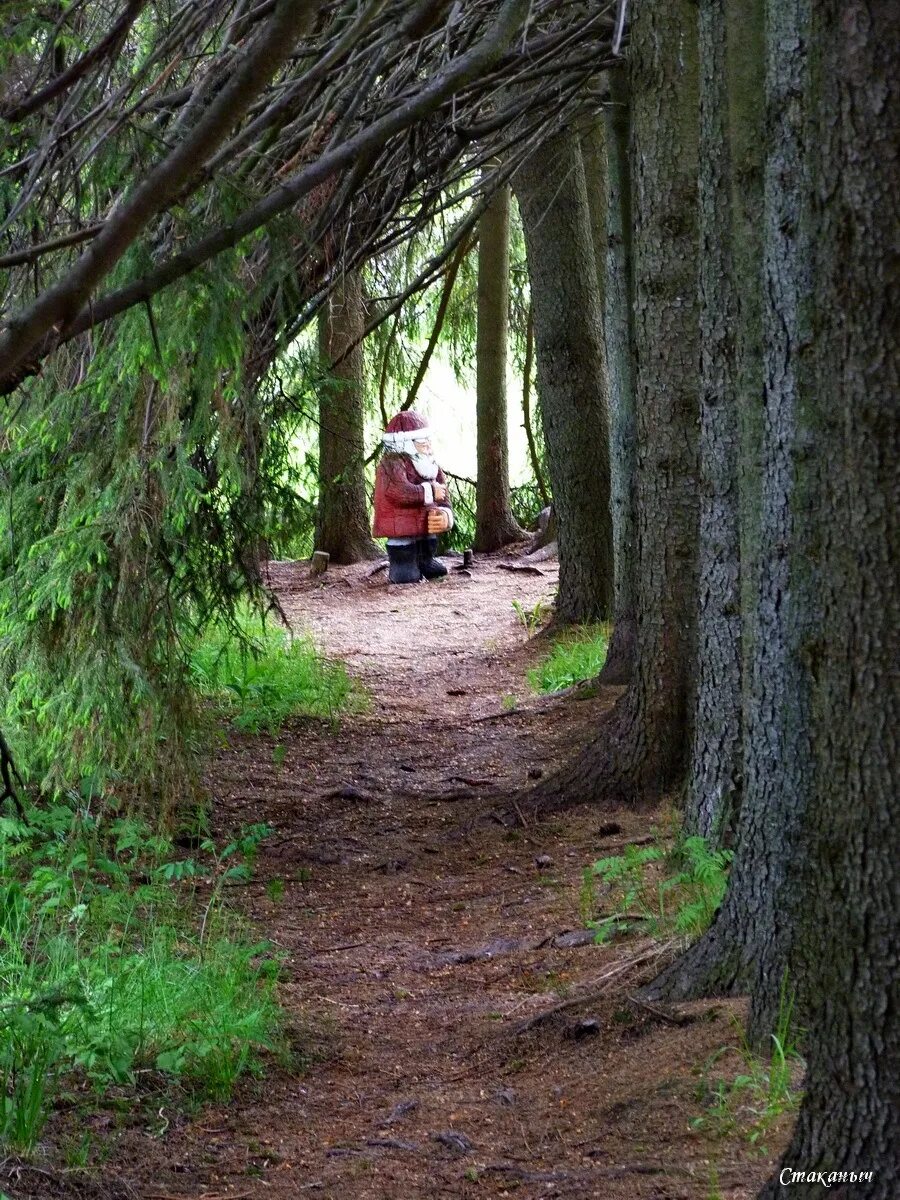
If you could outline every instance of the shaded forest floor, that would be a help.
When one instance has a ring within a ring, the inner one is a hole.
[[[613,1200],[752,1197],[773,1165],[738,1135],[716,1139],[689,1126],[704,1109],[698,1093],[704,1061],[739,1040],[731,1017],[741,1007],[723,1003],[682,1006],[678,1025],[629,999],[658,966],[660,948],[637,936],[596,947],[585,933],[578,892],[584,865],[648,833],[660,814],[575,809],[539,826],[504,824],[510,797],[584,741],[617,691],[586,700],[529,698],[524,672],[545,648],[527,640],[512,605],[548,600],[556,583],[554,566],[541,563],[541,574],[501,569],[497,560],[480,559],[470,576],[455,572],[442,583],[397,588],[363,568],[331,569],[323,581],[310,582],[305,564],[274,564],[271,573],[290,618],[347,663],[372,696],[370,709],[339,724],[293,721],[276,737],[235,737],[209,772],[214,835],[222,839],[245,823],[267,821],[276,832],[264,843],[253,882],[234,895],[286,958],[283,996],[298,1047],[311,1056],[302,1074],[274,1066],[264,1080],[244,1080],[232,1101],[185,1116],[149,1106],[105,1129],[113,1151],[100,1173],[5,1177],[11,1196],[141,1197],[148,1200],[320,1197],[324,1200],[416,1200],[427,1197],[601,1197]],[[723,1074],[740,1072],[734,1050],[716,1064]]]

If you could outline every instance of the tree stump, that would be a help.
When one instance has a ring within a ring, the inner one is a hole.
[[[327,570],[330,559],[330,553],[323,551],[314,551],[310,561],[310,573],[311,577],[318,577],[324,574]]]

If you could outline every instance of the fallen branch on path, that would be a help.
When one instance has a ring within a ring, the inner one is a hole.
[[[598,978],[596,982],[602,985],[551,1007],[518,1024],[514,1031],[516,1035],[520,1035],[552,1019],[559,1014],[579,1007],[587,1003],[591,1003],[605,995],[613,981],[629,973],[635,968],[658,958],[668,950],[675,943],[666,943],[659,946],[655,945],[631,958],[619,963]]]

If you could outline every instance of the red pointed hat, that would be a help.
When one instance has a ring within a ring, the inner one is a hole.
[[[396,450],[400,452],[411,452],[405,448],[414,440],[420,440],[431,439],[432,433],[426,418],[412,410],[398,412],[388,423],[383,438],[385,448]]]

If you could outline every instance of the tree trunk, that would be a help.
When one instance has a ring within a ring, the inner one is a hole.
[[[763,250],[765,150],[766,134],[765,111],[765,0],[726,0],[726,40],[731,181],[732,259],[735,282],[732,299],[735,306],[735,382],[739,413],[739,516],[741,579],[741,635],[743,708],[749,703],[756,632],[756,605],[758,586],[762,469],[762,449],[765,408],[763,369]]]
[[[607,165],[607,241],[605,258],[604,325],[609,387],[611,462],[611,498],[614,544],[614,622],[606,659],[599,678],[604,684],[628,684],[633,680],[636,651],[637,615],[636,476],[636,419],[634,403],[634,354],[631,178],[629,160],[630,126],[630,101],[627,70],[619,69],[610,72],[611,104],[605,109]]]
[[[361,342],[345,355],[346,349],[361,337],[365,324],[365,308],[362,280],[358,272],[347,273],[323,308],[319,318],[319,356],[331,375],[322,382],[319,393],[319,496],[316,531],[316,549],[329,553],[332,563],[347,564],[382,556],[370,535],[365,483],[363,350]]]
[[[801,902],[782,918],[796,924],[792,976],[811,1022],[804,1100],[790,1147],[763,1198],[785,1195],[806,1200],[824,1194],[821,1184],[781,1186],[781,1172],[806,1168],[834,1172],[872,1171],[872,1179],[835,1188],[829,1195],[885,1200],[897,1194],[897,1148],[900,1144],[898,1009],[898,946],[897,867],[900,851],[896,780],[898,713],[896,667],[900,655],[896,564],[900,556],[897,403],[900,381],[896,349],[900,334],[895,293],[900,264],[896,234],[896,155],[900,132],[900,62],[896,5],[889,0],[816,0],[812,14],[811,146],[816,154],[812,198],[815,229],[815,376],[806,398],[815,417],[817,455],[800,458],[797,469],[813,476],[817,503],[809,511],[820,533],[822,622],[817,639],[805,648],[815,664],[811,711],[816,794],[799,860],[806,886]]]
[[[765,420],[759,523],[759,563],[752,682],[746,693],[744,783],[735,859],[726,899],[710,931],[651,986],[651,994],[675,998],[753,992],[749,1037],[758,1044],[766,1042],[776,1023],[784,972],[792,956],[793,914],[805,901],[799,867],[802,833],[813,788],[810,737],[810,671],[819,637],[814,516],[816,502],[804,464],[810,459],[811,433],[803,401],[809,390],[807,347],[811,340],[811,240],[804,100],[808,89],[808,27],[810,0],[768,0],[767,88],[770,128],[765,177],[765,253],[764,354]]]
[[[700,108],[699,194],[701,371],[698,674],[693,743],[685,818],[686,830],[720,845],[736,811],[739,798],[742,763],[742,709],[739,508],[738,488],[739,426],[735,380],[734,341],[736,306],[731,239],[732,235],[726,56],[726,0],[699,0]]]
[[[477,402],[477,465],[475,550],[482,552],[494,551],[525,536],[510,508],[506,385],[508,332],[510,188],[507,184],[498,190],[479,222],[477,308],[476,376]]]
[[[538,450],[532,418],[531,393],[534,356],[534,330],[533,307],[529,304],[526,320],[522,397],[523,428],[525,432],[534,479],[543,506],[548,509],[551,505],[551,497],[546,484]]]
[[[690,736],[696,632],[698,354],[697,285],[697,130],[696,7],[688,0],[649,0],[636,9],[629,50],[633,112],[634,251],[637,441],[638,583],[638,677],[602,727],[596,740],[558,773],[534,789],[529,802],[540,810],[586,801],[638,802],[657,799],[683,782]]]
[[[542,146],[518,171],[513,182],[521,209],[533,303],[538,389],[554,506],[559,528],[560,579],[556,618],[559,623],[603,621],[612,616],[613,578],[607,395],[601,316],[583,163],[577,135],[565,134]]]

